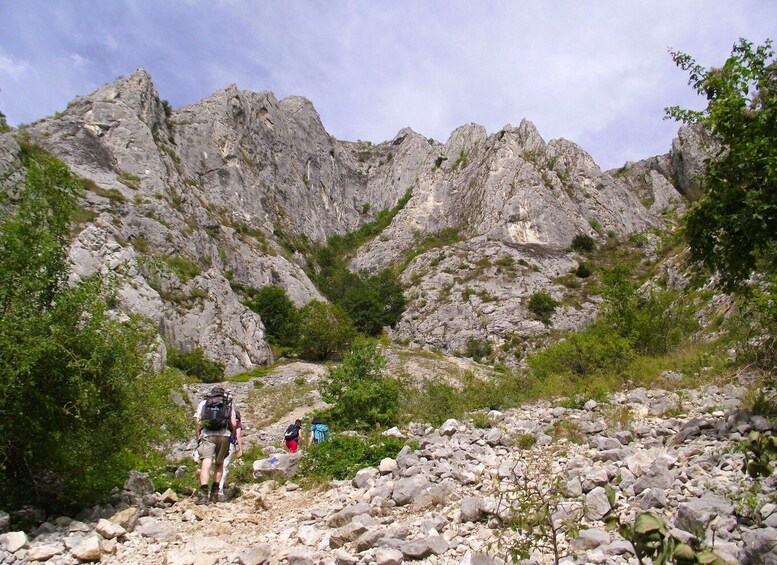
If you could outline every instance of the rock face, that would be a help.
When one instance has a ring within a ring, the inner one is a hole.
[[[119,309],[152,317],[169,343],[183,350],[199,347],[234,373],[273,361],[261,320],[243,306],[233,289],[281,285],[298,306],[322,297],[303,269],[303,249],[332,235],[350,233],[410,193],[410,199],[385,231],[360,249],[352,261],[352,269],[374,271],[398,263],[411,305],[396,330],[397,338],[457,352],[472,338],[499,344],[516,336],[523,339],[544,329],[526,314],[526,297],[540,289],[560,299],[566,290],[553,280],[576,266],[581,259],[567,250],[575,235],[585,234],[601,242],[663,225],[659,213],[669,208],[680,208],[704,154],[706,140],[694,130],[683,129],[669,154],[603,173],[584,150],[563,139],[546,142],[528,120],[491,135],[475,124],[459,127],[443,145],[404,128],[394,139],[380,144],[340,141],[327,134],[312,104],[301,96],[278,100],[269,92],[244,92],[231,85],[195,104],[175,110],[161,99],[147,72],[141,69],[70,103],[64,112],[24,128],[30,139],[52,151],[88,182],[83,206],[91,213],[70,248],[74,280],[100,272],[118,280]],[[559,328],[580,327],[592,319],[597,307],[596,299],[584,299],[559,312],[552,322]],[[4,182],[13,187],[19,179],[16,143],[11,133],[0,136],[0,168],[11,173]],[[442,231],[450,239],[410,261],[408,253]],[[502,271],[475,274],[484,261]],[[449,276],[453,268],[472,271],[463,277]],[[530,265],[505,274],[509,265]]]
[[[327,489],[301,490],[295,483],[268,481],[248,486],[238,498],[204,507],[195,505],[190,497],[173,501],[158,493],[150,493],[146,476],[131,475],[124,490],[138,495],[132,505],[120,511],[104,506],[82,521],[62,517],[43,523],[33,533],[11,532],[0,535],[0,562],[17,563],[47,559],[62,563],[98,560],[103,563],[282,563],[397,564],[415,560],[431,564],[502,564],[519,541],[512,517],[531,519],[540,506],[528,503],[532,492],[543,491],[556,529],[555,548],[564,563],[636,563],[635,549],[611,523],[633,524],[637,514],[649,510],[664,517],[673,537],[710,548],[727,563],[775,563],[777,478],[773,475],[756,483],[741,472],[743,454],[732,447],[754,428],[772,434],[771,425],[736,408],[746,389],[729,385],[683,391],[683,398],[664,390],[639,390],[611,395],[606,404],[591,402],[581,409],[567,409],[546,401],[503,412],[489,412],[490,428],[479,428],[466,421],[449,420],[439,427],[413,425],[399,431],[419,447],[404,447],[389,465],[363,469],[351,480],[332,482]],[[536,531],[542,548],[532,553],[534,563],[553,563],[553,541]],[[516,448],[516,437],[536,437],[534,447]],[[672,417],[656,415],[656,406],[673,406]],[[575,442],[557,433],[561,429],[580,431]]]

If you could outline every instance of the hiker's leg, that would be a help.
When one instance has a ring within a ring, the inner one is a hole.
[[[215,446],[214,469],[213,488],[217,490],[223,473],[224,461],[229,453],[229,449],[231,444],[229,436],[219,436],[213,438]]]
[[[201,460],[200,481],[200,485],[208,487],[210,471],[212,460],[211,458],[204,458]]]
[[[228,455],[225,459],[223,465],[223,470],[221,478],[219,482],[219,492],[223,494],[224,487],[226,483],[226,479],[229,465],[231,461],[233,454],[236,450],[234,444],[230,444],[230,450]]]

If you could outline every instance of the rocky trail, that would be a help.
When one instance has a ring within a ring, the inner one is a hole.
[[[389,565],[413,561],[432,564],[500,564],[527,539],[534,543],[533,562],[552,563],[554,549],[564,563],[638,563],[633,545],[607,526],[614,520],[632,525],[637,514],[649,510],[664,518],[673,538],[712,549],[729,563],[777,563],[777,482],[773,476],[756,482],[741,472],[743,453],[735,447],[752,430],[773,434],[771,422],[738,409],[746,388],[734,384],[673,392],[641,389],[613,394],[607,403],[588,402],[580,408],[564,408],[557,403],[541,402],[505,412],[488,412],[488,427],[451,419],[439,428],[415,423],[400,431],[419,448],[405,447],[396,457],[359,472],[352,480],[332,482],[326,491],[304,491],[292,481],[267,480],[247,486],[236,499],[201,507],[172,493],[157,493],[143,476],[130,477],[124,494],[133,504],[95,512],[78,520],[60,518],[44,523],[34,533],[12,532],[0,536],[2,563],[53,563],[62,565],[97,560],[113,564],[338,564]],[[555,545],[537,529],[521,537],[511,518],[532,516],[546,501],[557,535]],[[271,456],[285,468],[296,457],[278,452]],[[533,488],[543,493],[541,499],[526,497]],[[265,468],[268,460],[255,462],[255,469]]]

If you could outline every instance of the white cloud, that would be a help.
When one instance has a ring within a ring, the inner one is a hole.
[[[29,62],[24,60],[18,59],[0,54],[0,73],[15,81],[20,80],[25,73],[29,70],[30,66]]]

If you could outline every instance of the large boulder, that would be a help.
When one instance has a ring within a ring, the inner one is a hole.
[[[284,479],[294,477],[297,473],[302,454],[298,452],[293,454],[288,453],[274,454],[267,458],[254,461],[253,466],[253,470],[254,478],[258,480],[275,479]]]

